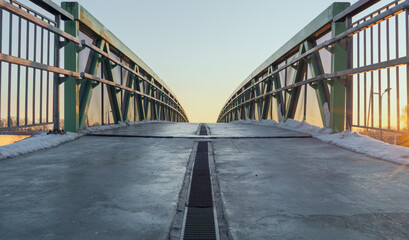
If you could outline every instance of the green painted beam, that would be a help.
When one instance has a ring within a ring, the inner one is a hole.
[[[122,122],[123,118],[121,110],[118,99],[117,92],[116,88],[113,86],[108,86],[107,84],[107,92],[109,99],[114,120],[115,123]],[[110,60],[108,59],[103,60],[104,66],[104,75],[106,79],[110,81],[115,82],[115,79],[114,74],[112,70],[112,66]],[[104,49],[106,53],[110,54],[109,44],[105,44]]]
[[[69,77],[64,83],[64,131],[76,132],[79,128],[79,85],[77,79],[73,77]],[[77,50],[77,46],[74,42],[69,42],[64,48],[64,67],[65,69],[77,72],[79,71],[78,54]],[[69,33],[74,37],[78,37],[79,33],[79,21],[65,21],[64,26],[65,32]],[[77,14],[79,10],[78,5],[66,3],[62,3],[62,8],[69,13],[73,15]]]
[[[143,101],[141,96],[139,95],[134,96],[136,97],[137,111],[138,111],[139,121],[143,121],[145,116],[145,115],[143,107]],[[137,91],[142,92],[140,86],[142,82],[142,78],[141,80],[138,76],[137,79],[137,81],[135,83],[135,87]]]
[[[261,72],[265,70],[273,64],[276,64],[279,59],[284,55],[295,48],[296,48],[305,41],[313,34],[325,26],[331,23],[333,19],[336,15],[344,10],[350,6],[350,2],[336,2],[332,4],[302,29],[296,34],[258,67],[237,87],[230,96],[227,100],[226,103],[231,99],[236,92],[245,86],[248,82],[254,78]]]
[[[316,95],[322,121],[324,127],[330,127],[330,121],[329,110],[330,106],[329,103],[330,99],[330,95],[328,85],[325,81],[319,81],[310,86],[314,88]],[[310,66],[311,72],[311,76],[314,77],[318,76],[324,73],[324,71],[322,63],[319,52],[317,52],[309,56],[309,61],[308,65]],[[304,44],[306,51],[311,49],[317,45],[310,41],[305,41]]]
[[[150,104],[150,99],[146,98],[144,98],[143,100],[144,114],[145,112],[144,119],[147,120],[151,120],[150,115],[151,117]],[[149,85],[145,82],[144,81],[143,86],[145,94],[150,95],[151,91],[151,89]]]
[[[154,119],[158,119],[158,113],[157,109],[158,111],[157,106],[158,104],[154,101],[152,101],[153,118]],[[154,88],[152,88],[152,96],[155,98],[157,98],[157,90]]]
[[[301,89],[301,87],[297,87],[293,89],[292,89],[290,93],[290,95],[287,102],[287,106],[285,118],[285,122],[288,118],[292,119],[295,117],[296,109],[298,102]],[[305,73],[306,71],[306,65],[304,61],[299,61],[296,69],[294,75],[292,84],[299,82],[304,80]],[[300,55],[305,52],[305,47],[302,43],[299,49],[299,53]]]
[[[253,109],[257,110],[257,113],[254,114],[254,119],[261,120],[261,107],[262,101],[263,100],[259,99],[255,101],[254,100],[255,108]],[[255,96],[259,96],[261,93],[261,84],[256,86],[255,87]]]
[[[73,10],[70,13],[66,8],[65,10],[74,16],[74,20],[80,23],[80,26],[84,26],[88,29],[95,33],[96,37],[104,39],[111,46],[117,49],[134,63],[138,66],[138,71],[139,73],[139,68],[146,72],[149,77],[155,79],[155,81],[159,83],[160,87],[166,88],[165,89],[173,99],[175,101],[180,105],[180,102],[172,91],[160,77],[151,69],[133,52],[121,41],[108,29],[91,14],[82,6],[77,2],[62,2],[61,5]],[[183,116],[189,121],[182,106],[180,106]],[[144,114],[140,115],[143,119]]]
[[[345,120],[346,110],[345,106],[346,96],[346,89],[343,80],[345,81],[345,79],[338,79],[332,81],[331,85],[330,114],[331,118],[330,123],[330,127],[336,132],[341,132],[345,130]],[[335,44],[332,50],[332,72],[335,72],[347,69],[347,53],[345,49],[341,46],[339,44]],[[345,31],[346,30],[346,26],[345,22],[338,22],[332,24],[332,35],[333,37]],[[341,43],[345,44],[345,39]]]
[[[78,10],[75,14],[70,12],[74,17],[75,20],[77,20],[105,40],[112,46],[113,46],[120,51],[140,67],[151,76],[158,82],[168,90],[171,95],[180,103],[177,99],[175,94],[171,90],[161,78],[131,50],[120,40],[108,29],[85,8],[77,2],[64,2],[61,4],[68,4],[75,5]]]
[[[60,15],[62,20],[66,21],[67,20],[73,21],[74,19],[74,17],[68,12],[64,9],[60,7],[55,3],[51,0],[29,0],[32,2],[44,9],[50,13],[51,13],[54,15]]]
[[[130,120],[128,118],[129,109],[131,98],[131,93],[127,91],[125,91],[123,100],[122,105],[122,112],[124,121]],[[126,86],[130,88],[133,88],[135,76],[134,75],[129,73],[127,81]],[[136,66],[133,66],[133,70],[136,71]]]
[[[277,100],[277,110],[278,116],[285,116],[285,107],[283,95],[283,92],[278,92],[275,96],[275,97]],[[277,73],[272,76],[274,87],[274,89],[278,89],[282,88],[279,74]],[[272,67],[271,71],[277,70],[276,69],[276,67]],[[282,121],[284,119],[279,119],[279,121]]]
[[[87,80],[82,83],[80,87],[80,99],[79,124],[79,128],[82,129],[85,127],[85,123],[87,118],[87,115],[91,100],[92,96],[93,87],[97,86],[93,84],[92,81]],[[87,64],[85,71],[87,73],[94,75],[97,73],[99,66],[100,61],[99,60],[99,54],[93,51],[90,51]],[[99,40],[96,45],[98,48],[103,49],[105,44],[105,40]]]
[[[271,95],[268,95],[268,96],[264,98],[263,102],[262,119],[266,120],[268,116],[269,109],[271,100]],[[268,78],[265,84],[265,87],[263,93],[264,94],[271,91],[272,89],[272,84],[273,80],[271,76],[270,78]]]
[[[165,111],[164,107],[165,108],[164,104],[160,104],[160,108],[159,106],[160,112],[160,118],[161,120],[165,120]],[[165,99],[164,94],[160,93],[159,92],[160,96],[160,99],[163,103]],[[162,90],[164,90],[163,87]]]

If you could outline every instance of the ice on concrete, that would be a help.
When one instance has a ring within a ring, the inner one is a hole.
[[[138,136],[142,137],[143,136],[147,137],[151,136],[162,137],[197,137],[196,133],[198,129],[198,123],[174,123],[162,121],[158,122],[152,122],[152,124],[147,124],[135,126],[132,126],[124,128],[120,128],[104,131],[104,134],[115,135],[119,134],[125,136]],[[170,124],[173,127],[169,127]]]
[[[31,137],[15,143],[8,145],[0,146],[0,159],[19,156],[20,155],[40,150],[49,148],[54,147],[66,142],[72,141],[76,139],[89,133],[93,133],[108,130],[129,126],[130,126],[153,121],[142,121],[138,122],[120,122],[117,124],[86,127],[82,130],[77,133],[68,132],[65,134],[48,134],[44,132],[35,135]]]
[[[194,140],[190,139],[163,139],[84,136],[78,139],[50,149],[0,161],[0,239],[162,239],[166,239],[175,213],[181,187]],[[161,122],[143,124],[138,128],[133,128],[138,134],[154,134],[161,131],[163,126],[169,128],[169,132],[179,128],[179,124]],[[123,127],[116,130],[131,129],[132,127]]]
[[[359,153],[365,154],[369,156],[395,163],[405,165],[409,164],[409,148],[389,144],[354,132],[346,131],[339,133],[332,133],[332,130],[327,128],[322,128],[311,125],[305,122],[301,122],[289,119],[287,121],[278,123],[273,120],[264,120],[260,121],[250,120],[241,120],[233,122],[235,123],[242,123],[277,127],[302,133],[311,135],[315,138],[328,143]]]
[[[409,239],[409,205],[407,200],[409,196],[409,169],[404,167],[341,148],[313,138],[279,138],[249,139],[243,138],[230,140],[214,139],[213,145],[217,176],[224,205],[224,212],[230,233],[233,239],[327,239],[335,240],[354,239],[362,240],[383,239]],[[282,137],[295,135],[290,131],[274,127],[269,122],[264,122],[268,127],[251,124],[219,124],[220,126],[210,126],[211,131],[216,132],[218,128],[225,128],[225,133],[229,129],[233,133],[244,128],[249,132],[268,132],[272,129],[277,129],[283,132]],[[328,131],[313,127],[303,126],[320,131]],[[301,123],[291,122],[299,127]]]

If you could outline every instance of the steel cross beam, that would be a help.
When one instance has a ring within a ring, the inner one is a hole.
[[[266,120],[268,116],[269,111],[272,111],[272,109],[270,110],[271,95],[268,95],[268,96],[264,98],[263,104],[262,117],[263,120]],[[263,92],[264,94],[272,90],[273,83],[272,85],[272,81],[273,82],[272,76],[265,81],[264,91]]]
[[[323,125],[325,127],[330,127],[330,117],[329,113],[330,113],[329,103],[330,95],[328,85],[325,81],[318,81],[309,85],[314,88],[316,95],[321,116]],[[311,76],[314,77],[324,74],[324,70],[319,52],[314,52],[309,58],[308,64],[311,70]],[[309,41],[305,41],[304,44],[306,51],[307,51],[315,47],[317,45],[313,42]]]
[[[273,95],[277,100],[277,112],[279,117],[285,116],[285,106],[282,92],[279,92],[274,95]],[[281,87],[281,83],[279,73],[275,73],[277,74],[272,75],[272,79],[274,84],[274,89],[280,89]],[[271,72],[277,69],[274,68],[276,67],[271,67],[270,70]],[[282,120],[284,119],[280,119],[280,121]]]
[[[118,95],[117,97],[118,89],[113,86],[107,86],[107,90],[110,103],[113,115],[114,121],[116,123],[121,122],[123,121],[123,117],[120,106],[119,107]],[[104,76],[106,76],[107,80],[112,81],[110,82],[115,82],[115,77],[113,72],[113,68],[117,67],[112,65],[109,59],[105,59],[103,62],[104,66]],[[109,55],[110,55],[110,49],[108,44],[105,44],[104,49],[105,52]]]
[[[130,92],[126,91],[125,91],[122,104],[122,110],[124,122],[128,120],[129,107],[131,99],[131,97],[135,97],[135,95]],[[136,77],[131,74],[128,74],[127,79],[126,86],[130,88],[134,85],[134,81]],[[135,72],[137,69],[136,65],[135,64],[132,68]]]
[[[140,121],[145,120],[145,114],[143,106],[143,101],[142,96],[138,95],[137,94],[136,99],[137,109],[139,118],[138,120]],[[137,77],[135,83],[135,87],[137,91],[142,92],[144,92],[141,89],[141,82],[143,85],[143,80],[139,77]]]
[[[286,113],[285,117],[285,121],[290,118],[293,119],[295,115],[301,89],[301,87],[295,87],[289,91],[289,96],[288,100]],[[306,71],[306,65],[304,61],[299,61],[297,66],[296,67],[293,80],[293,84],[295,84],[304,80],[304,78]],[[299,55],[303,54],[305,51],[305,47],[302,43],[299,49]]]
[[[79,105],[80,103],[79,112],[79,128],[84,128],[87,117],[88,112],[90,103],[91,101],[93,88],[95,88],[99,83],[95,83],[91,81],[85,81],[81,84],[80,89],[79,97],[80,99]],[[90,51],[85,72],[94,75],[97,73],[99,66],[100,61],[99,60],[99,56],[96,52]],[[98,40],[96,46],[102,50],[105,46],[106,42],[103,40]]]

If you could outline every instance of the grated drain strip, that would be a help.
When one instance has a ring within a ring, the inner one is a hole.
[[[208,152],[208,142],[198,142],[198,145],[195,158],[190,188],[189,199],[187,206],[187,211],[184,229],[183,239],[216,239],[216,233],[215,218],[213,206],[212,189],[210,175]],[[201,123],[199,135],[207,135],[207,130],[204,124]]]
[[[216,239],[215,226],[214,215],[213,208],[201,208],[189,207],[188,210],[186,220],[184,236],[184,239]]]
[[[207,130],[205,124],[200,124],[200,128],[199,135],[208,135]]]
[[[212,193],[210,176],[210,172],[208,158],[208,142],[199,142],[193,170],[189,199],[188,207],[213,207],[212,198]]]

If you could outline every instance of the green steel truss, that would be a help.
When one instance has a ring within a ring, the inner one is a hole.
[[[350,7],[350,3],[334,3],[303,29],[252,73],[233,93],[227,101],[219,115],[217,122],[228,122],[241,119],[245,120],[250,119],[258,120],[271,119],[274,111],[278,117],[279,122],[294,118],[298,111],[303,111],[303,120],[306,116],[306,103],[300,105],[299,100],[304,87],[314,89],[317,106],[307,106],[319,109],[320,117],[323,126],[332,129],[337,132],[343,131],[346,126],[344,121],[346,113],[346,89],[344,77],[327,79],[319,50],[331,52],[332,61],[331,74],[347,69],[347,49],[345,45],[345,37],[326,46],[317,48],[316,40],[331,31],[333,37],[347,30],[346,20],[339,19],[339,14]],[[287,72],[293,69],[292,79],[282,79],[283,75],[288,78]],[[333,21],[338,15],[338,22]]]
[[[65,82],[64,92],[65,96],[64,103],[64,127],[66,131],[77,131],[85,127],[88,115],[94,88],[101,83],[106,90],[109,103],[109,108],[112,112],[114,123],[130,120],[129,116],[132,101],[135,105],[135,121],[150,120],[162,120],[180,122],[187,122],[188,119],[184,110],[175,96],[162,80],[141,60],[84,8],[76,2],[62,2],[62,8],[74,16],[74,19],[65,21],[65,31],[77,39],[80,31],[92,38],[95,43],[89,43],[81,40],[81,45],[70,41],[64,47],[65,69],[79,73],[79,53],[86,47],[90,49],[84,72],[80,74],[82,78],[69,77]],[[125,69],[128,73],[123,85],[119,84],[114,73],[115,68]],[[114,48],[115,54],[125,60],[119,61],[111,56]],[[100,69],[102,67],[102,77],[97,76]],[[124,61],[129,64],[124,65]]]

